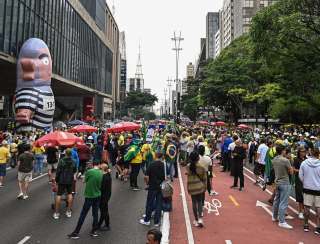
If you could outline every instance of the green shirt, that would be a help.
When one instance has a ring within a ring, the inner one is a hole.
[[[85,198],[96,198],[101,196],[101,185],[103,174],[101,170],[93,168],[93,169],[88,170],[85,174],[85,180],[86,184],[84,194]]]

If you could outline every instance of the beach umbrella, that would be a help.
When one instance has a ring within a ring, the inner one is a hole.
[[[140,129],[141,126],[138,124],[131,122],[121,122],[119,123],[118,123],[114,125],[110,128],[107,129],[108,132],[114,132],[131,131]]]
[[[55,131],[43,136],[36,141],[36,143],[39,143],[39,145],[43,146],[50,143],[51,144],[55,146],[64,146],[68,147],[72,146],[78,142],[83,142],[82,139],[76,136],[72,133],[61,131]]]
[[[86,132],[89,133],[95,132],[99,129],[98,128],[88,125],[79,125],[77,126],[76,126],[70,129],[69,132],[78,133]]]

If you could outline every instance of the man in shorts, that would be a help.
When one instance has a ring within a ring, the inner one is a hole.
[[[315,234],[320,235],[320,171],[319,148],[311,148],[311,156],[304,161],[302,163],[299,170],[299,178],[303,184],[304,212],[304,231],[309,233],[309,227],[308,222],[310,214],[310,208],[314,206],[316,210],[317,216],[316,215],[317,222],[317,226],[314,232]]]
[[[52,180],[53,176],[53,174],[57,168],[58,164],[58,149],[51,143],[47,145],[46,153],[47,157],[47,159],[48,167],[47,165],[48,170],[49,184]]]
[[[258,185],[260,181],[259,178],[260,176],[264,176],[265,164],[265,160],[268,149],[269,149],[267,145],[266,144],[266,139],[264,138],[262,138],[260,142],[261,142],[257,150],[257,162],[255,162],[254,172],[256,180],[255,185]]]
[[[4,177],[6,176],[6,171],[7,163],[10,157],[9,149],[7,147],[7,143],[4,139],[0,144],[0,187],[1,187],[5,186],[3,184]]]
[[[65,192],[67,195],[67,204],[68,202],[67,208],[66,215],[69,219],[73,213],[71,212],[73,199],[72,192],[72,186],[77,170],[76,164],[72,158],[72,152],[70,148],[68,148],[65,152],[65,157],[60,160],[57,168],[56,177],[56,181],[58,185],[58,190],[56,198],[55,207],[55,213],[53,214],[53,218],[58,220],[60,216],[59,211],[61,201],[61,197]]]
[[[25,200],[29,198],[27,193],[29,184],[31,182],[32,178],[32,173],[35,159],[31,151],[31,147],[30,144],[26,144],[25,147],[25,152],[21,154],[18,158],[18,180],[20,193],[18,194],[17,198]]]

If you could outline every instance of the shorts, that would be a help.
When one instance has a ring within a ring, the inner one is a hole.
[[[18,171],[18,181],[21,182],[30,182],[32,179],[32,172],[27,173],[21,172]]]
[[[317,196],[309,194],[304,193],[303,195],[304,201],[304,205],[310,207],[314,206],[313,205],[317,208],[320,208],[320,196]]]
[[[254,174],[259,176],[264,174],[265,165],[261,164],[257,162],[255,162],[254,170]]]
[[[1,177],[6,176],[6,166],[7,168],[6,163],[3,164],[0,164],[0,176],[3,176]]]
[[[64,193],[71,194],[72,194],[72,184],[58,184],[58,188],[57,195],[60,196],[64,194]]]
[[[47,167],[47,169],[50,170],[56,170],[58,165],[58,163],[50,164],[48,162]]]

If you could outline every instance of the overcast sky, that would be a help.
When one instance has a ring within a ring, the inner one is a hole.
[[[166,86],[168,77],[175,78],[175,56],[172,50],[173,46],[171,39],[174,31],[181,31],[184,39],[181,45],[183,49],[180,59],[180,67],[179,78],[185,78],[186,74],[186,65],[190,62],[194,63],[200,51],[200,38],[205,37],[206,29],[206,16],[207,12],[217,12],[222,6],[223,0],[106,0],[111,9],[113,1],[115,5],[115,17],[119,27],[120,31],[125,31],[126,35],[128,70],[128,78],[134,77],[135,73],[138,54],[139,41],[141,42],[142,50],[142,62],[145,81],[145,88],[151,88],[153,93],[157,94],[160,102],[164,97],[163,91]]]

